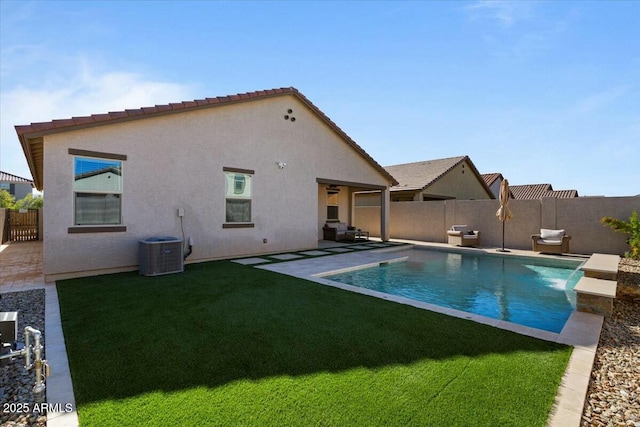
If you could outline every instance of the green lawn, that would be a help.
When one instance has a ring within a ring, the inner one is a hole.
[[[148,278],[128,273],[62,281],[58,284],[62,321],[81,426],[197,426],[258,425],[291,426],[454,426],[544,426],[572,348],[523,336],[478,324],[225,261],[188,265],[185,273]]]

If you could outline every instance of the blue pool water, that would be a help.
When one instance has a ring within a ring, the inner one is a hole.
[[[406,261],[389,263],[374,267],[351,271],[326,277],[330,280],[459,310],[553,332],[559,333],[575,307],[575,296],[574,287],[583,274],[578,268],[582,262],[569,260],[556,260],[522,257],[462,253],[426,250],[411,250],[398,256],[409,256]]]

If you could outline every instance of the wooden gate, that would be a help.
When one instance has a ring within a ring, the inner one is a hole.
[[[20,241],[39,240],[39,209],[22,209],[20,210],[8,210],[5,222],[5,235],[9,241]]]

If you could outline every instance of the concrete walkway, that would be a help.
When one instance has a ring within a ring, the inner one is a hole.
[[[69,366],[61,323],[56,285],[51,283],[45,284],[42,269],[42,241],[31,241],[29,242],[14,242],[0,246],[0,293],[18,292],[39,289],[45,289],[45,356],[50,366],[51,375],[46,382],[46,400],[48,404],[61,408],[61,412],[47,411],[47,427],[78,427],[78,420]],[[65,405],[70,403],[73,409],[69,412],[64,412]],[[28,325],[17,325],[22,328]]]
[[[44,288],[44,277],[42,271],[42,241],[29,241],[27,242],[17,242],[0,245],[0,292],[13,292]]]

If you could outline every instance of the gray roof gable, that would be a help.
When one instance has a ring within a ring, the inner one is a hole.
[[[394,165],[384,167],[388,172],[398,180],[399,185],[391,187],[391,191],[408,190],[422,190],[435,182],[456,166],[469,157],[466,156],[460,156],[448,158],[422,161],[404,164]]]

